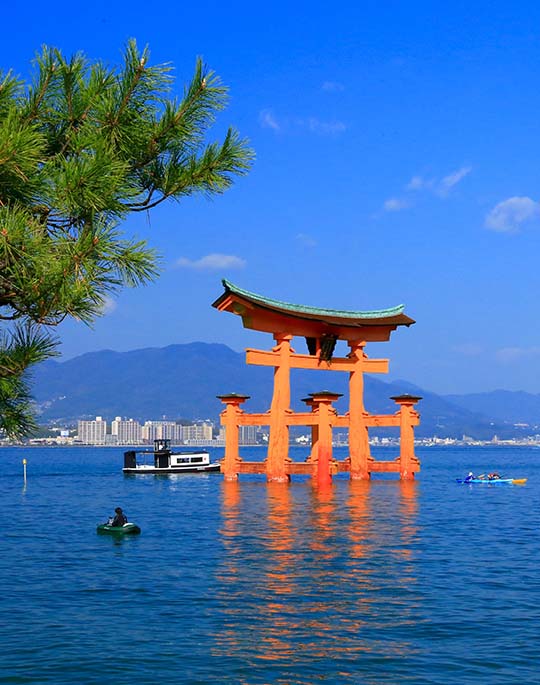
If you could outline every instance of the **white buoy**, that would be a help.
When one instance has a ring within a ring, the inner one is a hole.
[[[24,483],[26,486],[27,477],[27,473],[26,471],[27,461],[25,457],[23,460],[23,471]]]

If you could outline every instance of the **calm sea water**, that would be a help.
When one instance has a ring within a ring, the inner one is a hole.
[[[223,482],[220,474],[123,477],[121,448],[5,448],[0,450],[1,559],[0,683],[153,684],[191,683],[272,684],[467,684],[540,683],[540,449],[513,448],[419,449],[423,470],[415,484],[390,479],[355,484],[340,475],[329,491],[318,492],[306,478],[285,485],[268,485],[259,477],[245,477],[236,484]],[[96,534],[96,524],[105,521],[118,505],[142,528],[142,535],[118,540]],[[493,470],[529,480],[525,486],[462,486],[453,481],[468,472]],[[28,482],[23,488],[22,458],[28,459]],[[302,460],[306,453],[293,449],[293,458]],[[390,458],[387,450],[378,458]]]

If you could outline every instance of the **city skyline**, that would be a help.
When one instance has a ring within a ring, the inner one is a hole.
[[[224,442],[224,428],[207,419],[189,423],[185,422],[166,420],[146,420],[142,423],[136,419],[117,416],[112,421],[108,421],[101,416],[96,416],[95,419],[81,419],[77,421],[77,433],[73,438],[74,442],[89,445],[143,445],[152,444],[156,440],[168,440],[175,444],[194,446],[211,443],[222,446]],[[239,431],[240,444],[247,445],[257,444],[257,426],[240,426]]]

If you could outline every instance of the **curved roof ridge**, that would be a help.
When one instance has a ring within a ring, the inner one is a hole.
[[[238,295],[243,296],[262,305],[278,307],[294,312],[301,313],[307,313],[315,315],[337,316],[345,318],[350,318],[359,319],[363,318],[370,319],[385,318],[402,314],[405,306],[401,304],[394,307],[380,310],[364,311],[357,311],[335,310],[327,308],[320,308],[304,305],[294,304],[272,299],[249,291],[241,288],[232,283],[226,279],[222,279],[223,286],[229,291]]]

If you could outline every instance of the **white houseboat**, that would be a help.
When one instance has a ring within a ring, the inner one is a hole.
[[[164,474],[220,472],[220,462],[211,462],[209,453],[203,450],[183,451],[173,452],[170,448],[170,439],[156,439],[154,443],[154,450],[129,450],[124,453],[124,461],[123,474]]]

